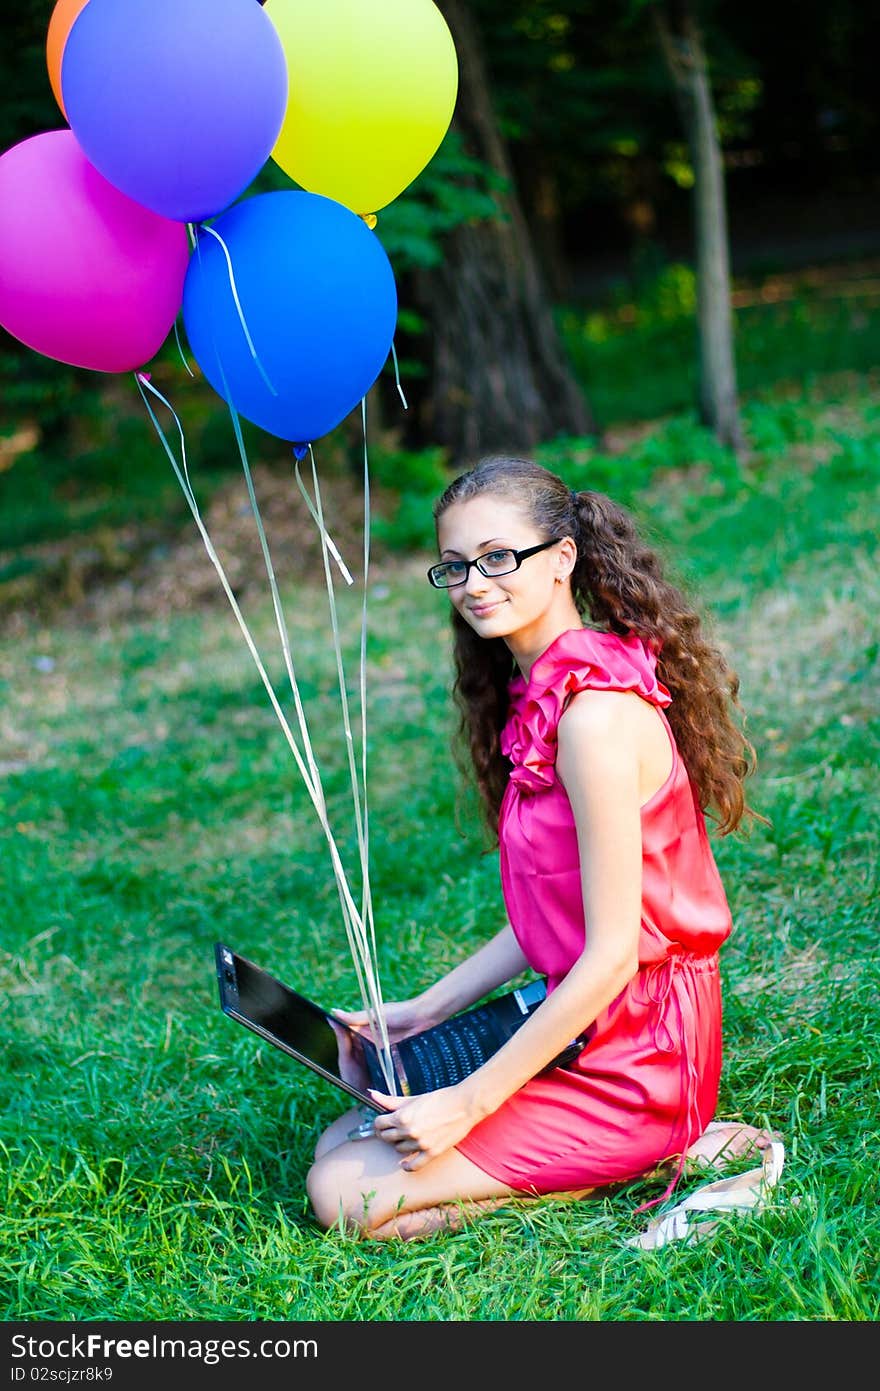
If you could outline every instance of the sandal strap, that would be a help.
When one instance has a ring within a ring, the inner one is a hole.
[[[700,1224],[691,1225],[689,1214],[719,1211],[755,1211],[765,1206],[770,1195],[778,1184],[785,1162],[785,1151],[782,1142],[771,1140],[760,1166],[732,1178],[707,1184],[690,1194],[665,1215],[649,1224],[645,1231],[627,1241],[627,1245],[648,1249],[655,1249],[675,1240],[693,1239],[700,1234],[697,1229]]]

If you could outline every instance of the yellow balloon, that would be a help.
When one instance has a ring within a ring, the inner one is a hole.
[[[445,20],[433,0],[267,0],[264,8],[278,32],[287,59],[289,92],[285,118],[271,157],[303,189],[333,198],[360,214],[374,213],[397,197],[424,168],[438,148],[450,124],[458,89],[458,66],[454,42]]]

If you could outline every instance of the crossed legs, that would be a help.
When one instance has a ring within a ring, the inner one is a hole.
[[[376,1138],[350,1140],[347,1135],[363,1117],[357,1108],[338,1118],[322,1135],[315,1150],[315,1161],[307,1175],[307,1190],[318,1223],[326,1229],[341,1222],[347,1229],[375,1239],[397,1238],[407,1240],[428,1235],[439,1229],[456,1230],[467,1216],[496,1208],[516,1192],[476,1166],[453,1148],[413,1173],[400,1168],[400,1156],[394,1147]]]
[[[348,1135],[364,1116],[357,1108],[337,1118],[320,1137],[307,1178],[307,1190],[317,1222],[325,1229],[341,1224],[348,1230],[373,1239],[416,1239],[440,1230],[457,1230],[466,1219],[494,1210],[513,1197],[526,1202],[529,1196],[490,1176],[454,1148],[412,1173],[401,1169],[396,1148],[374,1138],[351,1140]],[[765,1148],[772,1137],[756,1128],[739,1122],[712,1122],[686,1153],[686,1169],[722,1168],[733,1160]],[[555,1196],[572,1201],[587,1195],[590,1188]]]

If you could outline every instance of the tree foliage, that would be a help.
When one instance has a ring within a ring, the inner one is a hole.
[[[610,252],[636,276],[640,268],[662,265],[671,227],[687,227],[693,168],[649,16],[658,0],[469,0],[468,8],[481,33],[495,111],[510,154],[516,190],[555,299],[562,302],[578,291],[578,275]],[[876,100],[876,54],[880,45],[880,8],[852,0],[807,0],[770,5],[764,0],[700,0],[718,129],[724,150],[730,210],[793,194],[823,197],[876,191],[880,169],[880,105]],[[378,231],[400,276],[432,271],[442,261],[444,240],[455,227],[501,216],[505,182],[467,151],[453,130],[424,172],[402,196],[381,212]],[[0,150],[38,132],[64,126],[45,71],[45,40],[54,0],[19,0],[0,14]],[[4,334],[0,340],[4,434],[37,415],[47,436],[63,448],[66,421],[98,411],[99,378],[38,357]],[[405,327],[419,327],[410,304],[403,303]]]

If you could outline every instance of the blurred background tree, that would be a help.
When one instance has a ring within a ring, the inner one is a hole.
[[[660,47],[675,88],[693,176],[693,213],[698,345],[699,416],[721,441],[740,453],[744,445],[738,407],[731,293],[729,238],[722,150],[709,72],[709,63],[704,35],[706,6],[701,7],[693,0],[660,0],[650,5]]]

